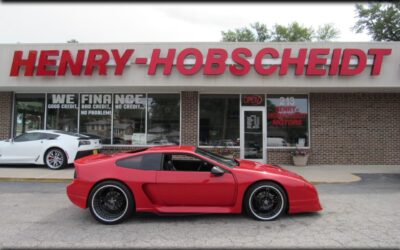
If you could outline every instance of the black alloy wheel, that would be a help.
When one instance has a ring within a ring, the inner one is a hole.
[[[94,218],[98,221],[104,224],[116,224],[121,222],[128,218],[133,214],[134,210],[134,202],[133,197],[130,191],[126,186],[119,182],[115,181],[106,181],[96,185],[92,190],[89,197],[88,204],[91,213]]]
[[[262,220],[266,221],[273,220],[277,218],[286,212],[288,204],[286,194],[282,187],[277,184],[273,182],[267,181],[256,183],[256,184],[250,187],[246,193],[244,201],[244,206],[245,210],[249,215],[258,220]]]

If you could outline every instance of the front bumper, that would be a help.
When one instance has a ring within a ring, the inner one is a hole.
[[[314,199],[303,200],[291,201],[290,203],[289,212],[290,214],[308,212],[317,212],[322,210],[322,207],[320,203],[318,198]]]

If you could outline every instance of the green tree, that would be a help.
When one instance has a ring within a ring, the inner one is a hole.
[[[353,29],[356,33],[360,33],[366,30],[368,34],[372,36],[373,40],[378,41],[400,41],[400,1],[395,3],[370,3],[366,5],[364,4],[356,4],[355,6],[358,20],[353,27]]]
[[[280,25],[276,25],[274,26],[274,30],[272,33],[272,41],[275,42],[296,42],[311,41],[314,34],[314,31],[312,27],[304,27],[300,25],[296,22],[294,22],[286,26]]]
[[[318,27],[317,32],[311,27],[306,27],[301,25],[297,22],[294,22],[286,26],[277,24],[275,24],[271,30],[267,28],[267,25],[256,22],[249,27],[238,28],[234,30],[229,30],[226,32],[222,31],[222,42],[271,42],[269,41],[277,42],[285,42],[308,41],[328,41],[339,37],[339,31],[331,24],[325,24]]]
[[[226,42],[240,42],[238,41],[247,42],[254,42],[256,38],[252,31],[248,28],[244,27],[245,28],[238,28],[233,31],[232,30],[228,30],[227,32],[222,31],[223,41]]]
[[[325,24],[320,26],[319,26],[315,34],[315,36],[314,38],[318,41],[329,41],[338,38],[340,34],[339,30],[335,29],[333,25],[334,24]]]
[[[266,25],[258,22],[255,23],[250,25],[250,26],[254,31],[256,34],[256,41],[259,42],[264,42],[271,38],[271,35]]]

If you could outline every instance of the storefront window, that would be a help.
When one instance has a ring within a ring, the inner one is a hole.
[[[147,144],[179,144],[180,127],[180,94],[148,94],[148,116],[147,123],[148,121],[147,130]]]
[[[112,104],[112,94],[80,94],[80,133],[89,135],[100,138],[103,144],[111,144],[111,126]]]
[[[239,95],[213,95],[200,95],[200,140],[199,144],[202,146],[240,146],[239,135],[240,122],[239,109],[240,100]]]
[[[15,121],[14,134],[18,135],[30,130],[43,129],[45,125],[45,111],[47,107],[46,129],[52,129],[73,132],[77,132],[101,139],[104,145],[143,145],[174,144],[179,145],[180,141],[180,94],[148,94],[147,98],[145,93],[135,94],[102,94],[84,93],[80,94],[50,93],[47,97],[47,104],[45,94],[15,94]]]
[[[47,94],[47,129],[53,129],[66,131],[73,132],[78,132],[77,128],[78,110],[78,94]]]
[[[309,146],[308,116],[308,99],[307,95],[267,95],[267,121],[268,119],[267,144],[270,147],[305,147]]]
[[[138,145],[142,145],[146,144],[145,132],[146,98],[146,94],[115,94],[114,97],[113,140],[114,144]]]
[[[43,129],[44,127],[44,121],[45,99],[45,94],[16,94],[15,99],[15,127],[14,132],[15,136],[30,130]]]

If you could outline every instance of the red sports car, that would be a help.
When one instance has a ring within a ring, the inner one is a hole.
[[[68,197],[73,203],[82,208],[89,208],[95,219],[106,224],[113,224],[121,222],[129,217],[135,212],[174,213],[240,213],[244,210],[249,215],[260,220],[272,220],[285,213],[314,212],[322,210],[316,188],[302,177],[294,173],[279,167],[247,160],[229,159],[205,150],[191,146],[160,146],[109,155],[103,154],[93,155],[76,160],[74,178],[67,188]]]

